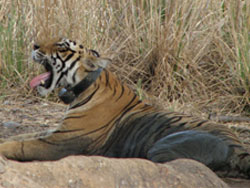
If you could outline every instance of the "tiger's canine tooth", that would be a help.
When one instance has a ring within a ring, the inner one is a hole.
[[[43,80],[41,80],[41,84],[43,84],[44,86],[45,82],[44,80]]]

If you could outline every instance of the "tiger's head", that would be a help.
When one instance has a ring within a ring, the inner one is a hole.
[[[95,50],[91,50],[86,48],[82,45],[74,41],[67,39],[59,39],[51,42],[36,44],[33,46],[32,57],[35,62],[37,62],[45,67],[46,72],[33,78],[30,84],[30,88],[37,88],[38,93],[43,96],[47,95],[57,87],[72,88],[77,87],[81,89],[82,85],[81,86],[77,86],[78,83],[85,82],[82,84],[92,84],[99,75],[102,70],[111,60],[104,58],[100,58],[99,54]]]

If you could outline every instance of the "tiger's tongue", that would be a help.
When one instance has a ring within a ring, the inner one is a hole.
[[[42,81],[46,81],[48,78],[49,80],[49,78],[51,74],[50,72],[46,72],[44,73],[39,75],[34,78],[30,81],[30,84],[29,84],[32,89],[36,87],[41,84]]]

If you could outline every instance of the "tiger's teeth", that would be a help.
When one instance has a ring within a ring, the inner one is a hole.
[[[44,80],[43,80],[41,80],[41,84],[43,84],[44,86],[45,82]]]

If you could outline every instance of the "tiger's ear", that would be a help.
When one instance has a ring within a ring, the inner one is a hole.
[[[98,69],[99,67],[104,68],[111,62],[111,60],[107,58],[87,58],[83,60],[83,64],[85,68],[89,71],[94,71]]]
[[[112,60],[108,58],[98,58],[98,61],[97,59],[99,67],[106,68],[107,65],[111,63]]]

